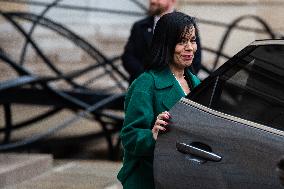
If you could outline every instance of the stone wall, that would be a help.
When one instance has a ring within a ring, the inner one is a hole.
[[[266,22],[274,31],[280,35],[284,34],[283,22],[284,10],[284,1],[268,0],[255,0],[251,1],[241,0],[210,0],[212,1],[204,0],[193,1],[187,0],[179,1],[179,10],[187,13],[200,19],[199,26],[203,47],[209,47],[214,49],[218,49],[222,38],[227,30],[227,27],[223,27],[206,24],[200,21],[202,20],[213,21],[226,24],[228,25],[240,17],[246,15],[253,15],[257,16]],[[224,53],[230,55],[234,55],[244,47],[253,41],[259,39],[271,38],[268,34],[257,33],[234,29],[231,34],[225,46]],[[248,18],[250,19],[245,19],[237,24],[240,26],[248,27],[252,28],[263,29],[262,25],[254,19]],[[213,57],[211,53],[205,53],[203,53],[203,63],[211,63]],[[221,64],[225,61],[224,59]]]
[[[69,28],[92,44],[108,57],[119,55],[123,52],[123,48],[127,40],[132,24],[143,16],[100,12],[91,11],[69,10],[62,8],[53,8],[45,15],[49,18]],[[263,19],[277,33],[284,35],[283,21],[284,11],[284,2],[277,0],[253,0],[251,1],[243,0],[180,0],[176,9],[196,17],[200,20],[212,21],[223,24],[228,25],[241,16],[246,15],[256,15]],[[86,54],[80,50],[73,44],[50,31],[42,28],[37,28],[34,33],[33,37],[41,48],[44,49],[45,54],[53,60],[75,64],[87,62],[90,60]],[[65,0],[60,3],[64,5],[71,5],[97,9],[118,10],[125,12],[130,11],[143,14],[143,10],[130,1],[124,0],[97,0],[93,1],[89,0],[80,1],[70,0]],[[2,18],[0,24],[0,40],[1,48],[8,52],[15,60],[19,60],[21,49],[24,43],[22,36],[9,24]],[[224,53],[229,55],[233,55],[254,40],[259,39],[269,38],[268,34],[261,34],[235,29],[231,34],[225,46]],[[213,25],[205,24],[201,21],[199,24],[202,46],[217,49],[224,34],[227,28]],[[10,4],[0,2],[0,6],[1,10],[18,10],[39,13],[44,9],[39,6]],[[239,25],[254,28],[262,28],[260,24],[253,20],[248,19],[241,22]],[[210,66],[214,57],[211,53],[203,52],[203,63]],[[39,61],[34,52],[30,49],[27,61]],[[141,3],[147,6],[147,1],[141,0]],[[31,25],[26,23],[23,25],[28,29]],[[226,60],[221,60],[221,65],[222,63]],[[41,0],[43,3],[48,1]]]

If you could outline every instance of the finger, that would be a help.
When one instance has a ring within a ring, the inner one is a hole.
[[[166,120],[170,118],[165,114],[159,114],[159,117],[158,115],[156,120]]]
[[[160,115],[157,116],[160,116],[164,114],[167,114],[167,111],[164,111],[158,114]]]
[[[154,123],[157,125],[168,125],[168,122],[167,122],[163,120],[158,120]]]
[[[160,116],[162,120],[163,119],[169,119],[170,118],[168,114],[165,113]]]
[[[155,125],[152,130],[153,133],[158,133],[160,129],[161,130],[164,131],[165,129],[165,128],[159,125]]]
[[[163,113],[160,113],[157,117],[157,119],[162,119],[162,117],[166,114],[162,112]]]
[[[171,117],[169,112],[166,111],[165,114],[169,117]]]
[[[159,125],[156,125],[155,127],[157,130],[158,132],[160,130],[165,131],[167,129]]]

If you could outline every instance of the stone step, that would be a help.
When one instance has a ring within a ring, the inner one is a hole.
[[[32,178],[41,174],[52,168],[53,158],[51,155],[45,154],[28,154],[6,153],[1,153],[0,156],[0,188],[7,187],[5,186],[13,185]]]
[[[121,162],[116,162],[100,160],[56,160],[55,158],[53,168],[37,177],[31,179],[5,188],[6,189],[69,189],[122,189],[121,185],[117,180],[116,176],[121,166]]]

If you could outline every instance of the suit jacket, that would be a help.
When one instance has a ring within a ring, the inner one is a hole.
[[[151,60],[150,59],[151,43],[153,35],[154,16],[149,16],[135,23],[134,24],[131,30],[130,36],[124,50],[122,57],[122,62],[124,67],[130,76],[130,83],[142,73],[144,72],[144,69]],[[196,41],[198,48],[193,61],[191,68],[192,73],[196,74],[200,70],[201,66],[201,49],[200,38],[201,37],[197,36]],[[197,27],[196,28],[198,31]]]
[[[159,71],[147,71],[142,74],[132,83],[127,93],[125,100],[125,118],[123,127],[121,131],[120,135],[124,149],[124,153],[123,166],[118,174],[118,178],[124,186],[124,189],[131,188],[135,188],[137,189],[142,188],[149,189],[154,188],[153,169],[153,157],[155,142],[151,130],[154,124],[157,115],[162,112],[168,110],[181,98],[185,96],[185,94],[168,67],[167,67]],[[195,87],[200,83],[199,79],[188,70],[187,70],[192,86]]]

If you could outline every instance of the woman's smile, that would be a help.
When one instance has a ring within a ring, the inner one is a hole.
[[[192,61],[194,57],[194,55],[192,54],[183,54],[185,55],[181,55],[183,61]]]
[[[174,54],[174,60],[173,65],[170,66],[172,67],[176,67],[184,69],[185,68],[191,65],[193,61],[194,55],[197,49],[197,45],[195,39],[196,41],[195,29],[194,27],[190,27],[192,28],[185,29],[184,34],[179,42],[176,44]]]

